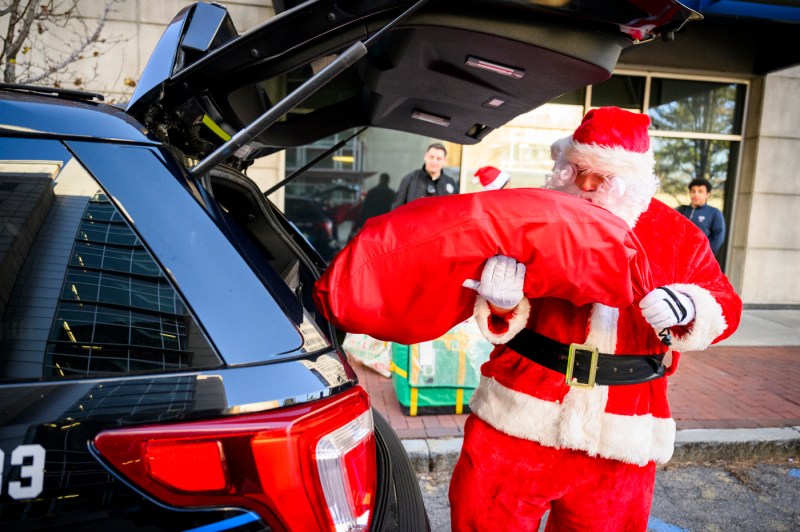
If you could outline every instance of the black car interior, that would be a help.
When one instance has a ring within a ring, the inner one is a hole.
[[[372,126],[400,130],[463,144],[473,144],[517,116],[570,91],[608,79],[623,49],[678,27],[692,16],[691,10],[672,12],[660,19],[625,2],[613,1],[598,7],[572,1],[554,6],[552,2],[486,1],[456,2],[432,0],[369,45],[367,54],[257,136],[237,158],[242,164],[286,147],[306,144],[351,127]],[[185,49],[191,33],[191,62],[185,54],[157,93],[151,92],[132,101],[129,111],[157,131],[168,131],[173,142],[178,141],[190,156],[203,157],[309,79],[353,43],[373,36],[407,9],[412,2],[382,1],[322,2],[290,9],[244,34],[234,37],[230,24],[223,24],[212,6],[196,12],[180,48]],[[164,115],[148,112],[155,103],[177,110],[166,125]],[[210,33],[200,40],[197,34],[214,30],[225,34]],[[203,23],[206,14],[219,25]],[[493,11],[487,20],[486,9]]]

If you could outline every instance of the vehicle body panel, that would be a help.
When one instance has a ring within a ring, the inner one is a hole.
[[[0,102],[0,132],[29,135],[111,140],[115,141],[154,144],[159,142],[148,135],[148,131],[140,124],[120,109],[107,105],[91,102],[71,100],[56,100],[50,97],[25,94],[24,90],[6,92]]]
[[[224,508],[213,511],[176,512],[128,487],[91,456],[86,444],[101,430],[109,428],[232,416],[286,405],[299,404],[329,396],[343,386],[352,386],[353,379],[339,362],[338,382],[327,383],[300,361],[293,361],[266,366],[116,379],[93,379],[63,382],[33,383],[0,386],[0,401],[6,406],[0,414],[0,441],[8,459],[9,451],[25,446],[40,445],[47,450],[42,494],[34,500],[16,501],[4,493],[0,513],[0,525],[5,530],[42,530],[54,526],[74,529],[126,529],[134,522],[139,530],[178,530],[228,519],[243,512]],[[3,483],[24,482],[29,474],[6,464]],[[330,355],[323,355],[326,368],[330,368]]]

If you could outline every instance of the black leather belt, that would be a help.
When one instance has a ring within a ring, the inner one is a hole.
[[[645,383],[663,377],[666,369],[662,362],[664,355],[615,355],[599,353],[595,347],[579,344],[564,345],[529,329],[523,329],[511,340],[505,344],[519,354],[547,368],[566,375],[568,385],[583,388],[592,388],[594,384],[607,385],[620,385]]]

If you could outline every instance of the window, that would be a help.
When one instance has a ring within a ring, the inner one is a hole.
[[[708,203],[722,210],[730,227],[730,216],[727,199],[731,191],[736,171],[741,141],[743,111],[746,88],[745,84],[686,79],[652,78],[648,111],[652,121],[651,133],[653,137],[657,163],[656,170],[662,184],[661,199],[673,206],[689,203],[688,184],[694,178],[707,178],[715,189]]]
[[[11,154],[11,159],[0,162],[0,210],[3,233],[1,253],[3,297],[0,301],[0,379],[27,379],[74,377],[215,366],[221,363],[174,287],[129,225],[91,177],[59,144],[51,141],[0,139],[0,152]],[[27,154],[39,160],[23,161]]]
[[[193,367],[193,349],[208,350],[208,344],[190,345],[190,328],[196,328],[178,294],[128,225],[103,193],[98,191],[90,199],[83,214],[71,255],[47,346],[44,370],[52,376],[63,376],[104,373],[124,373],[153,370],[177,369]],[[194,333],[192,341],[203,337]]]
[[[654,78],[651,84],[648,113],[652,121],[652,128],[656,130],[735,135],[741,134],[742,122],[742,114],[745,92],[745,85],[733,83],[716,83],[692,80]]]
[[[614,106],[633,111],[641,111],[644,101],[646,78],[642,76],[618,75],[613,75],[609,80],[592,86],[591,91],[591,107]]]
[[[570,135],[583,116],[585,91],[581,90],[561,96],[553,102],[518,117],[508,124],[492,132],[477,145],[464,147],[462,170],[462,192],[474,192],[482,190],[481,185],[471,179],[477,169],[486,165],[492,165],[502,169],[511,175],[510,188],[541,187],[545,184],[545,179],[553,164],[550,154],[550,146],[555,140]]]

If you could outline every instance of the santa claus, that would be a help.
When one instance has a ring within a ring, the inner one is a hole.
[[[482,381],[471,399],[462,453],[451,480],[450,495],[453,530],[537,530],[543,514],[550,509],[546,530],[646,530],[655,481],[656,465],[668,462],[673,452],[675,426],[667,401],[667,377],[676,370],[680,351],[701,350],[729,335],[737,328],[742,305],[710,250],[708,240],[692,223],[653,197],[659,186],[648,134],[649,117],[610,106],[589,111],[573,135],[553,143],[552,154],[555,164],[546,187],[573,194],[607,209],[627,222],[646,251],[656,289],[626,308],[613,308],[597,303],[579,306],[558,298],[525,299],[522,289],[526,275],[544,275],[548,272],[529,272],[512,257],[496,256],[486,262],[480,281],[467,281],[464,285],[477,291],[474,313],[485,337],[497,346],[482,370]]]

